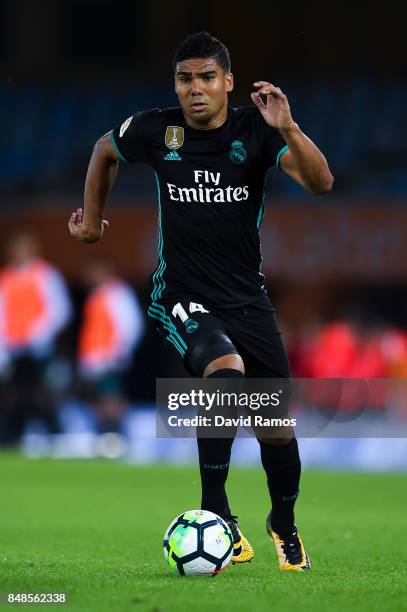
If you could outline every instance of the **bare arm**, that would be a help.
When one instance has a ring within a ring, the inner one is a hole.
[[[257,89],[251,96],[267,124],[279,130],[281,135],[288,146],[288,150],[281,155],[280,162],[281,169],[290,176],[305,189],[315,194],[320,194],[328,192],[332,189],[334,179],[329,169],[326,158],[311,140],[304,134],[293,120],[287,98],[278,87],[263,81],[259,81],[253,84]],[[261,95],[267,96],[267,104],[263,102]]]
[[[93,243],[98,241],[103,236],[104,230],[109,224],[103,217],[103,212],[107,198],[115,182],[117,175],[119,158],[112,144],[109,134],[105,134],[95,144],[88,168],[85,184],[84,201],[84,211],[80,208],[73,212],[69,220],[68,225],[71,236],[75,239],[84,242]]]
[[[300,129],[295,122],[291,128],[279,130],[282,136],[289,148],[280,158],[280,166],[283,171],[290,176],[305,189],[315,194],[321,194],[329,192],[332,188],[333,182],[333,177],[329,169],[326,158],[317,147]]]

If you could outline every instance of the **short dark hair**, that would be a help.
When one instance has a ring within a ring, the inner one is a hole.
[[[175,72],[177,63],[192,58],[213,58],[219,65],[225,73],[230,72],[231,66],[229,52],[225,45],[206,31],[190,34],[179,46],[176,51],[173,60],[173,67]]]

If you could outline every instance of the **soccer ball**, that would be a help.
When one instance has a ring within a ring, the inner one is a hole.
[[[173,520],[165,533],[163,543],[164,556],[175,574],[182,576],[203,576],[213,575],[225,569],[230,562],[233,550],[233,537],[230,529],[226,522],[219,516],[211,512],[203,510],[192,510],[183,513]]]

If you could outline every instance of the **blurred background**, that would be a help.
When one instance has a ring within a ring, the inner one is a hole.
[[[407,245],[407,130],[405,125],[407,57],[400,2],[328,2],[289,3],[239,0],[217,3],[211,0],[199,5],[186,0],[137,2],[116,0],[3,0],[0,6],[0,104],[2,112],[0,183],[0,444],[5,448],[16,446],[29,456],[80,457],[104,456],[142,463],[161,461],[188,462],[196,457],[193,440],[155,440],[154,406],[156,377],[187,376],[174,350],[165,346],[145,312],[149,299],[149,276],[156,266],[156,200],[152,170],[142,165],[122,165],[106,214],[112,226],[97,245],[76,244],[69,236],[66,224],[71,211],[81,204],[86,169],[95,140],[139,109],[177,105],[171,63],[176,46],[191,32],[207,29],[229,47],[236,84],[231,105],[250,105],[251,82],[260,79],[271,80],[287,94],[294,118],[326,155],[335,178],[334,191],[323,197],[310,196],[277,170],[269,172],[265,217],[260,235],[270,300],[275,304],[295,377],[348,377],[403,378],[407,376]],[[407,469],[406,440],[390,445],[384,440],[302,440],[304,464],[381,469]],[[234,457],[243,464],[258,461],[255,441],[237,442]],[[382,400],[373,407],[385,421],[393,410]]]

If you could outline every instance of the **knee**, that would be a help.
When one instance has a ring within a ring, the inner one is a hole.
[[[189,350],[185,358],[189,370],[196,375],[200,377],[206,377],[212,375],[217,371],[225,369],[232,369],[244,376],[244,365],[238,351],[231,340],[223,330],[219,329],[215,329],[201,337],[198,343]]]
[[[207,377],[211,375],[218,370],[228,369],[237,370],[243,375],[245,374],[245,370],[244,363],[242,357],[238,354],[234,353],[224,355],[213,360],[207,365],[203,373],[203,377]]]

